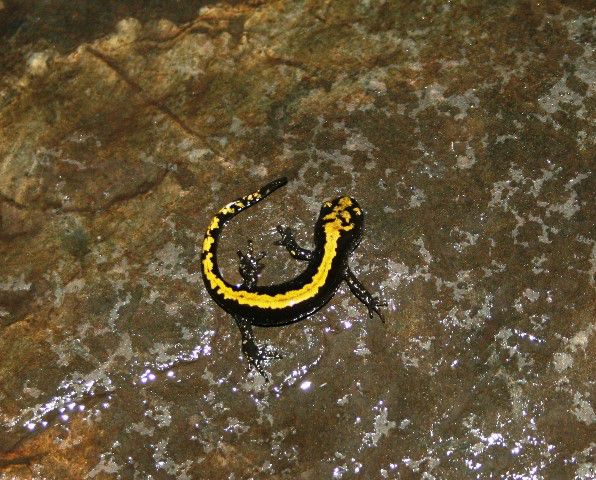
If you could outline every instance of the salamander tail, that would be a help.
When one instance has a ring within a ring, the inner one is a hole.
[[[282,177],[275,180],[266,185],[255,192],[242,197],[224,206],[216,215],[219,219],[222,225],[228,220],[235,216],[239,213],[262,200],[279,188],[283,186],[287,183],[287,177]]]
[[[212,270],[219,275],[216,259],[216,249],[221,230],[228,221],[239,213],[262,200],[275,191],[287,183],[287,177],[281,177],[269,183],[255,192],[242,197],[234,201],[229,203],[219,210],[212,220],[205,234],[202,251],[203,267]]]

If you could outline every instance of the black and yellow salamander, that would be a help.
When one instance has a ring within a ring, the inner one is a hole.
[[[255,343],[252,326],[269,327],[286,325],[304,319],[324,306],[333,296],[341,282],[345,280],[353,294],[367,306],[370,317],[375,313],[384,321],[379,307],[387,305],[373,297],[357,279],[350,269],[348,263],[349,257],[359,243],[362,235],[364,215],[356,200],[346,195],[323,203],[314,230],[314,251],[299,247],[290,228],[277,226],[281,238],[277,244],[286,248],[293,258],[308,262],[306,269],[294,279],[275,285],[257,286],[257,280],[263,268],[261,263],[264,253],[255,256],[250,240],[247,253],[238,251],[240,262],[239,270],[243,283],[236,285],[229,284],[222,276],[217,263],[217,244],[224,225],[239,213],[260,201],[288,182],[285,177],[273,181],[256,191],[226,205],[213,217],[204,237],[201,260],[203,278],[207,291],[218,305],[233,316],[240,330],[242,338],[242,352],[251,364],[267,379],[261,363],[267,358],[281,358],[275,349],[258,347]]]

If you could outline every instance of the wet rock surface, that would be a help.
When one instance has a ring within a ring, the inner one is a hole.
[[[32,2],[4,2],[0,6],[0,138],[0,479],[67,478],[390,478],[594,478],[594,367],[596,243],[594,237],[594,18],[589,2],[388,2],[380,1],[236,2],[143,10],[110,2],[94,23],[94,10],[74,12],[65,23]],[[219,253],[226,278],[238,281],[236,251],[253,238],[256,250],[268,251],[261,283],[283,282],[301,268],[275,245],[277,224],[293,226],[301,243],[308,244],[321,201],[343,194],[355,196],[366,211],[365,237],[350,263],[360,280],[388,301],[384,325],[343,287],[326,308],[298,324],[255,332],[260,342],[278,346],[285,358],[269,363],[270,383],[248,369],[240,354],[240,336],[231,317],[214,305],[203,287],[198,259],[203,234],[212,214],[225,203],[285,174],[290,184],[228,225]],[[40,14],[50,16],[36,31]]]

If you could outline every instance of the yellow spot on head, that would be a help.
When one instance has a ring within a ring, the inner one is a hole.
[[[324,206],[330,205],[332,209],[330,213],[326,214],[323,218],[326,222],[326,228],[328,227],[336,231],[348,231],[354,229],[354,220],[352,214],[356,215],[360,215],[361,211],[355,204],[354,200],[351,197],[345,196],[337,199],[332,202],[326,202]]]
[[[345,196],[340,198],[338,203],[340,208],[344,209],[352,205],[352,199],[349,197]]]

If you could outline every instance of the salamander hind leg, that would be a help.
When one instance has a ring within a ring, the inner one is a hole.
[[[243,253],[240,249],[237,253],[240,261],[239,272],[243,280],[242,287],[243,288],[251,292],[256,287],[257,281],[264,266],[261,261],[265,256],[265,251],[257,255],[254,254],[252,241],[248,241],[247,253]]]
[[[385,321],[384,316],[380,310],[380,307],[386,307],[387,303],[376,298],[371,295],[364,286],[355,276],[351,270],[347,267],[346,273],[344,277],[351,291],[361,302],[367,306],[370,318],[375,312],[384,323]]]
[[[242,341],[242,352],[244,356],[248,361],[251,367],[254,367],[268,382],[269,378],[268,375],[264,369],[264,363],[271,358],[282,358],[282,357],[278,350],[270,346],[263,347],[259,347],[255,342],[252,326],[249,319],[237,316],[234,316],[235,320],[241,333]]]
[[[286,248],[293,258],[300,260],[306,261],[310,261],[313,257],[313,252],[307,249],[301,248],[297,243],[295,239],[293,231],[290,227],[285,227],[278,224],[277,230],[281,237],[282,238],[274,243],[277,245],[282,246]]]

